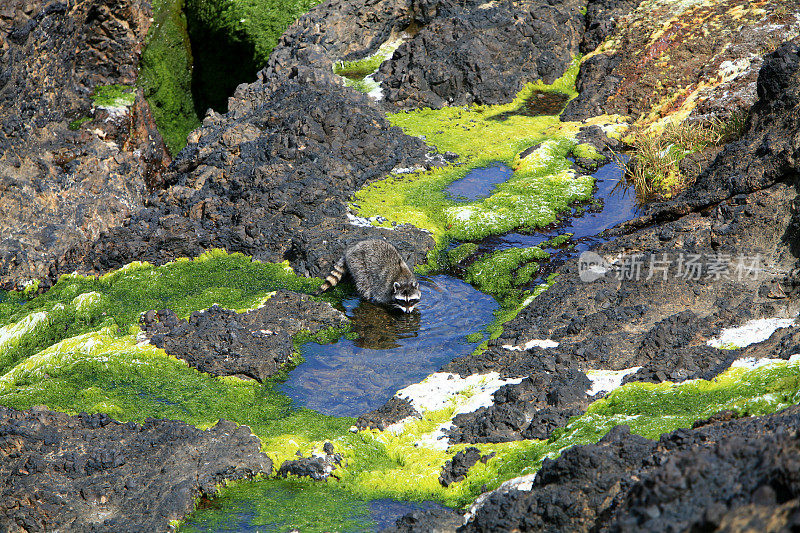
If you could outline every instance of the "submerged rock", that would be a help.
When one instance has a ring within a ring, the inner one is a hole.
[[[216,493],[218,484],[231,480],[249,478],[259,473],[271,474],[272,464],[267,455],[260,452],[260,441],[245,427],[221,419],[213,428],[203,431],[182,422],[149,419],[142,424],[118,422],[103,414],[71,416],[36,408],[22,412],[0,406],[0,529],[35,531],[48,530],[137,532],[146,531],[171,531],[170,521],[181,519],[192,510],[197,496],[210,497]]]
[[[286,291],[279,291],[259,308],[242,314],[215,305],[207,310],[192,313],[188,320],[178,319],[172,310],[150,311],[142,315],[141,324],[150,343],[184,360],[198,370],[216,375],[239,375],[263,381],[283,369],[290,359],[294,350],[293,337],[303,330],[313,335],[327,328],[344,328],[350,323],[345,315],[328,304],[311,300],[308,296]]]

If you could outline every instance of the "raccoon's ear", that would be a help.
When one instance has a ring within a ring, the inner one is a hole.
[[[399,282],[395,281],[393,284],[394,289],[395,291],[399,290],[400,286]]]

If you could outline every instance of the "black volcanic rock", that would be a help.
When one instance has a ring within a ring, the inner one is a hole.
[[[293,337],[302,330],[314,334],[326,328],[342,328],[350,323],[344,314],[325,303],[313,301],[308,296],[286,291],[279,291],[260,308],[241,314],[215,305],[207,310],[192,313],[188,320],[178,319],[170,309],[144,313],[140,321],[144,332],[152,344],[186,361],[191,366],[214,375],[234,375],[243,376],[263,381],[285,367],[294,351]]]
[[[595,530],[618,531],[665,531],[714,530],[721,527],[729,531],[743,531],[735,526],[748,519],[757,524],[772,512],[775,519],[767,530],[777,531],[796,523],[796,514],[790,511],[800,506],[800,484],[797,479],[797,466],[800,461],[800,437],[797,432],[800,408],[793,406],[777,414],[726,421],[710,421],[693,429],[682,429],[663,435],[659,441],[651,441],[629,433],[627,426],[617,426],[596,445],[576,446],[567,450],[556,460],[545,459],[530,491],[499,490],[487,495],[462,531],[584,531]]]
[[[149,419],[142,424],[116,422],[104,414],[70,416],[37,408],[22,412],[0,406],[0,531],[68,531],[163,532],[172,531],[169,521],[181,519],[194,508],[195,498],[213,496],[223,481],[249,478],[259,473],[271,474],[272,464],[267,455],[260,452],[260,441],[245,427],[221,419],[213,428],[203,431],[182,422]]]
[[[521,3],[508,1],[494,2],[471,1],[466,4],[436,3],[436,17],[422,27],[413,38],[400,46],[389,61],[384,62],[375,78],[382,85],[387,103],[405,108],[428,107],[440,108],[444,105],[461,105],[473,103],[494,104],[510,101],[527,82],[541,80],[550,84],[562,75],[577,52],[584,27],[583,17],[579,12],[583,2],[570,0],[539,1],[527,0]]]

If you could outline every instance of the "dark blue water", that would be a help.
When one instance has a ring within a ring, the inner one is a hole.
[[[490,321],[497,304],[494,298],[480,292],[459,279],[444,275],[420,280],[422,296],[417,312],[410,314],[396,313],[377,305],[354,298],[343,302],[357,338],[353,340],[343,339],[332,345],[306,344],[300,349],[305,361],[290,373],[288,379],[282,386],[282,391],[301,405],[329,415],[344,416],[357,416],[382,406],[397,390],[421,380],[457,356],[471,353],[476,345],[465,341],[465,335],[478,331]]]
[[[453,182],[447,187],[446,192],[451,199],[462,201],[472,201],[487,197],[491,195],[497,185],[506,181],[513,175],[513,171],[509,166],[498,162],[487,167],[475,168],[468,172],[466,176]]]
[[[579,253],[589,249],[604,241],[599,235],[602,231],[636,217],[639,212],[634,189],[625,185],[624,172],[616,163],[612,162],[601,166],[594,174],[597,190],[594,197],[603,201],[602,208],[596,211],[591,209],[578,216],[571,216],[564,225],[560,225],[554,230],[545,232],[521,233],[511,233],[497,237],[496,249],[536,246],[556,236],[567,233],[574,233],[570,242],[575,243],[574,252]],[[577,214],[574,208],[572,214]]]

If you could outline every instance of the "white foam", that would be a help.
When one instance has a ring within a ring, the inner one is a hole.
[[[723,329],[718,336],[708,340],[707,344],[712,347],[725,349],[736,348],[742,348],[757,343],[762,342],[767,339],[777,330],[783,328],[791,327],[796,325],[795,319],[779,318],[770,318],[768,319],[758,319],[752,320],[741,326]]]
[[[493,404],[492,395],[501,387],[508,384],[519,384],[523,378],[504,379],[500,377],[499,373],[493,372],[486,374],[474,374],[462,379],[459,375],[443,372],[438,372],[432,374],[420,383],[413,384],[397,392],[396,397],[407,399],[416,410],[420,412],[440,410],[448,406],[451,402],[456,401],[457,405],[455,414],[468,413],[476,410],[481,407],[487,407]]]
[[[621,386],[623,379],[627,376],[638,371],[642,367],[638,366],[618,371],[606,370],[590,370],[585,373],[592,383],[592,387],[588,392],[589,396],[604,392],[608,393]]]

